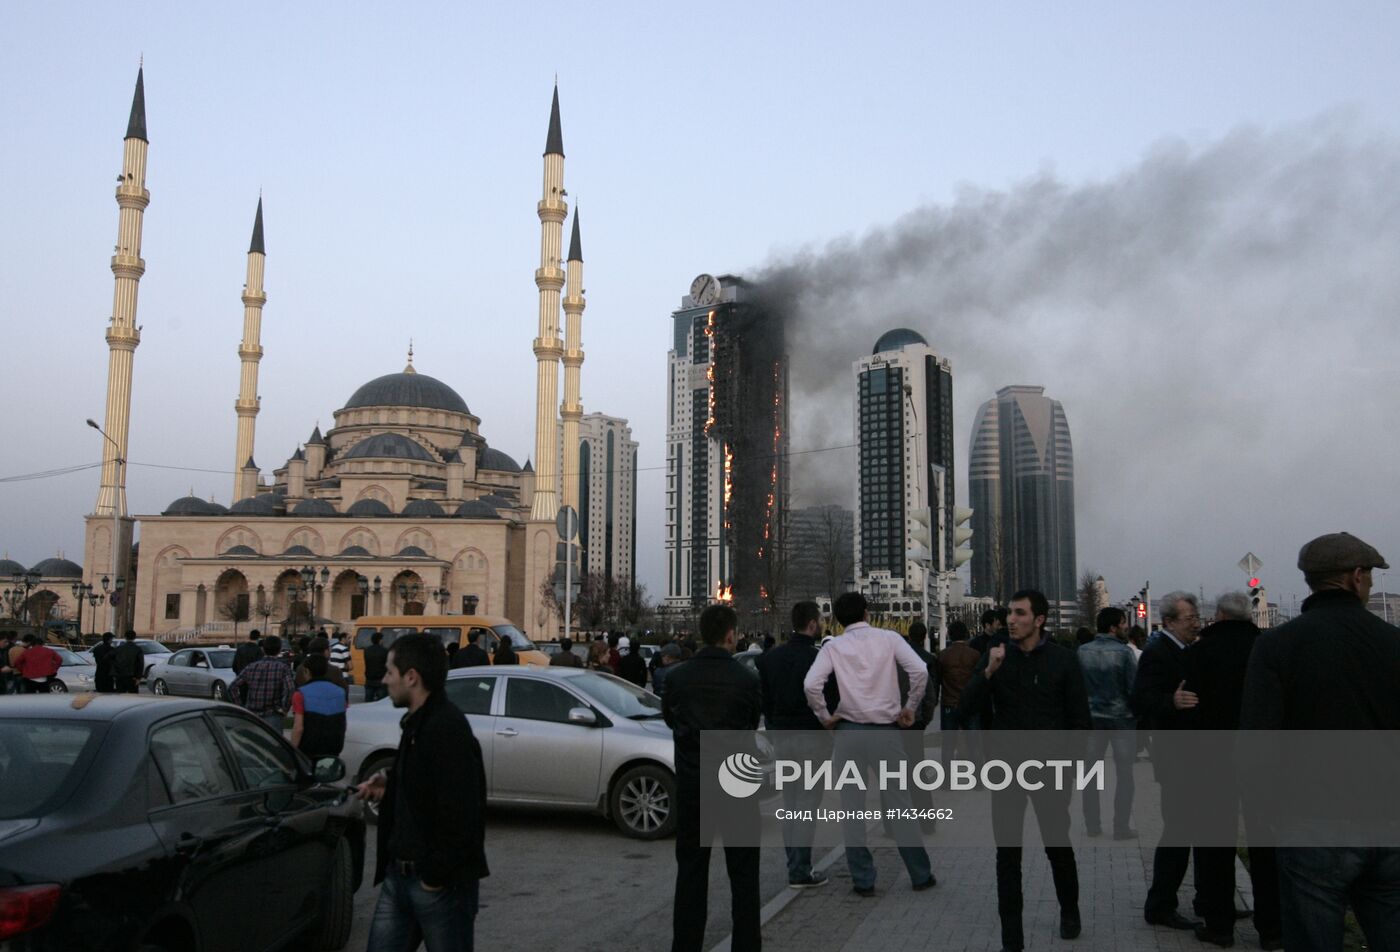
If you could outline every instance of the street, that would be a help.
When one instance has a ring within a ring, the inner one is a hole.
[[[644,842],[623,837],[611,822],[601,817],[492,808],[487,814],[486,849],[491,875],[481,883],[481,906],[476,922],[476,946],[489,949],[561,949],[608,952],[669,947],[674,873],[674,838]],[[729,936],[730,902],[722,850],[716,850],[712,859],[707,949]],[[348,950],[360,952],[366,948],[370,920],[379,889],[369,883],[373,877],[375,829],[370,829],[364,884],[356,895],[354,923]],[[765,850],[760,871],[763,903],[787,889],[782,850]]]

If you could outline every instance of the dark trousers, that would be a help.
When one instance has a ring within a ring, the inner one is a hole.
[[[981,763],[981,750],[980,719],[976,717],[964,717],[957,707],[941,706],[940,729],[942,738],[941,761],[946,777],[950,763],[955,757],[955,752],[962,755],[960,759]]]
[[[1286,948],[1325,952],[1340,952],[1343,948],[1345,911],[1350,904],[1370,948],[1376,952],[1392,952],[1400,948],[1400,849],[1379,847],[1279,847],[1277,857],[1283,909],[1282,928]]]
[[[994,836],[997,843],[996,864],[998,911],[1001,923],[1003,947],[1008,950],[1024,949],[1022,874],[1022,834],[1027,801],[1034,809],[1037,822],[1051,868],[1056,895],[1062,912],[1078,914],[1079,885],[1074,850],[1068,845],[1070,789],[1058,790],[1049,787],[1036,791],[1028,791],[1014,785],[1003,790],[992,792],[992,816]]]
[[[673,911],[673,931],[672,952],[702,952],[708,913],[708,885],[711,845],[700,841],[699,782],[678,777],[677,802],[676,860],[677,864]],[[723,851],[731,890],[732,927],[732,952],[758,952],[761,948],[760,915],[759,847],[726,846]],[[759,834],[754,830],[754,843]]]
[[[1152,882],[1145,902],[1144,915],[1147,920],[1159,920],[1165,918],[1178,908],[1177,895],[1191,861],[1192,849],[1189,845],[1173,845],[1187,842],[1189,838],[1185,827],[1193,807],[1189,800],[1187,785],[1173,778],[1170,771],[1164,771],[1159,765],[1158,772],[1163,822],[1162,837],[1154,853]]]
[[[1092,762],[1104,759],[1108,749],[1112,749],[1115,777],[1113,831],[1117,834],[1127,834],[1131,827],[1131,816],[1135,790],[1133,768],[1136,758],[1137,741],[1135,728],[1130,720],[1121,722],[1105,718],[1094,718],[1087,759]],[[1082,792],[1082,807],[1087,832],[1094,834],[1101,832],[1100,793],[1092,784]]]
[[[115,676],[114,680],[115,684],[115,689],[117,693],[139,693],[138,679],[133,676]]]
[[[366,681],[364,688],[364,702],[369,703],[375,701],[383,697],[387,696],[387,690],[384,686],[382,681]]]

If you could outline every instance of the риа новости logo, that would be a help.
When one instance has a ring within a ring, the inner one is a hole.
[[[729,756],[721,763],[718,769],[719,784],[726,794],[737,799],[743,799],[751,796],[759,790],[762,785],[763,775],[762,768],[759,760],[751,754],[737,753]]]

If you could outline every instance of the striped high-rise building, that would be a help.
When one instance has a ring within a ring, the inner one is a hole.
[[[572,473],[567,468],[561,478],[561,498],[568,498],[571,490],[575,495],[579,517],[579,544],[583,551],[581,569],[587,573],[596,573],[618,580],[636,580],[636,466],[638,447],[627,420],[592,412],[580,417],[577,423],[578,440],[572,456],[577,460]],[[560,457],[566,460],[570,456],[565,443],[566,421],[560,421]]]

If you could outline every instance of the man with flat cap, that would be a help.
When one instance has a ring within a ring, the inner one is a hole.
[[[1400,630],[1367,610],[1373,569],[1390,567],[1375,548],[1345,532],[1321,536],[1303,545],[1297,561],[1312,594],[1303,602],[1299,617],[1257,638],[1248,664],[1240,727],[1247,731],[1400,731]],[[1277,851],[1283,918],[1283,944],[1287,949],[1342,950],[1345,912],[1351,905],[1371,949],[1400,949],[1400,852],[1392,837],[1376,845],[1335,846],[1325,845],[1281,845]],[[1346,828],[1345,806],[1319,798],[1301,805],[1300,814],[1311,829]],[[1353,734],[1337,734],[1339,745]],[[1274,800],[1278,791],[1268,791],[1265,798]],[[1378,745],[1389,735],[1374,735]]]

